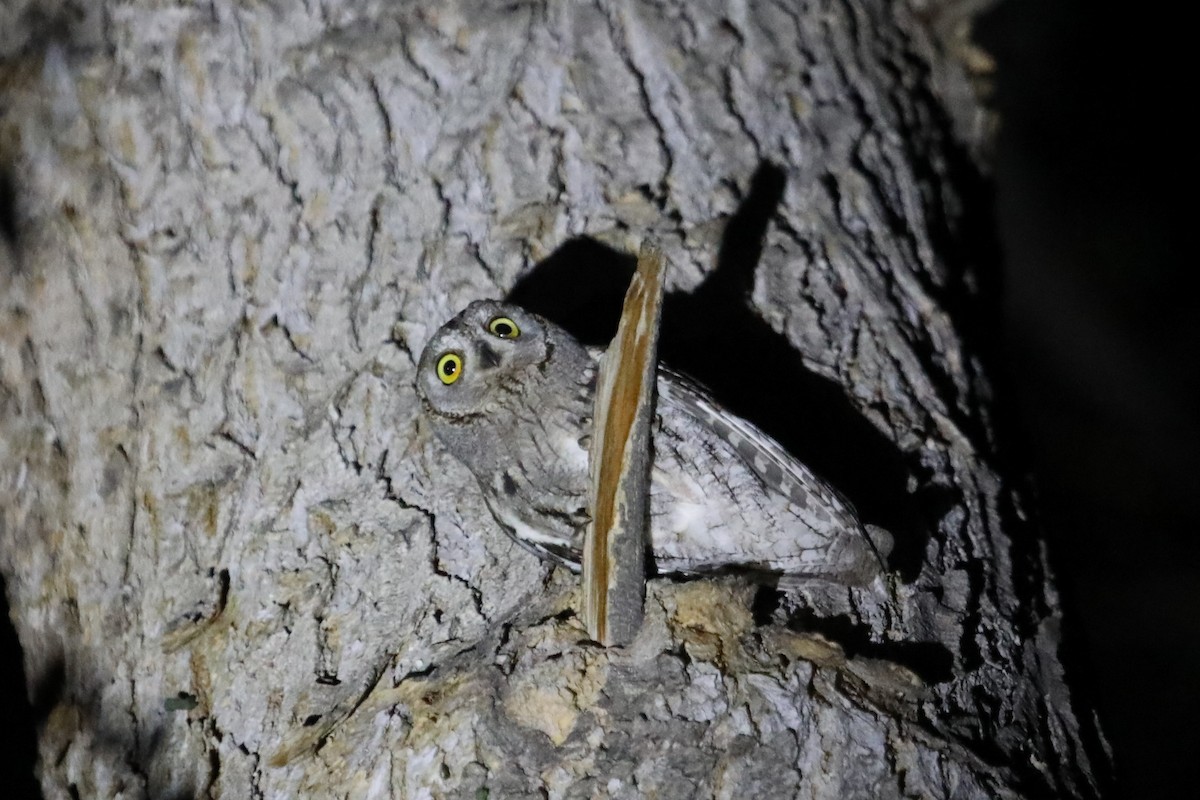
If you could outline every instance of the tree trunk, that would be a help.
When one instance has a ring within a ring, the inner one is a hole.
[[[1090,711],[1074,703],[1060,663],[1060,610],[1041,542],[999,448],[976,333],[990,334],[983,283],[993,278],[981,177],[991,124],[972,87],[967,2],[640,3],[442,3],[423,11],[372,4],[110,3],[82,13],[69,4],[16,2],[0,13],[0,165],[11,190],[0,255],[0,563],[38,724],[38,774],[45,797],[898,797],[1097,796],[1106,781],[1108,755]],[[413,363],[428,335],[473,298],[508,294],[591,335],[615,321],[630,262],[605,247],[628,251],[643,233],[657,238],[671,263],[662,350],[826,475],[897,538],[891,599],[872,609],[850,597],[836,618],[807,610],[803,595],[760,588],[744,578],[649,583],[645,628],[629,649],[588,645],[577,617],[579,580],[514,546],[489,516],[470,475],[419,429]]]

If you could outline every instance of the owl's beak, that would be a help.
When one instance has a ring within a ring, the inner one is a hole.
[[[500,366],[501,362],[500,356],[491,346],[487,341],[481,341],[476,343],[474,350],[479,364],[486,368],[494,368]]]

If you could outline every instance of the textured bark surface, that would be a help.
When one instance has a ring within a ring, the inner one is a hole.
[[[963,70],[977,58],[961,38],[967,4],[844,2],[800,3],[439,4],[435,10],[394,10],[387,3],[157,5],[8,3],[0,13],[0,163],[14,210],[0,248],[0,561],[39,724],[39,774],[46,797],[832,797],[1097,795],[1108,761],[1089,711],[1074,707],[1059,661],[1060,609],[1040,545],[996,449],[987,383],[968,339],[976,309],[970,196],[989,127]],[[599,274],[628,277],[625,261],[572,257],[602,251],[580,235],[628,249],[628,235],[653,234],[671,262],[676,315],[664,317],[664,355],[725,365],[702,377],[752,385],[834,443],[827,462],[861,478],[851,497],[897,534],[897,575],[881,631],[854,606],[836,620],[805,617],[788,597],[764,612],[764,594],[742,580],[650,582],[645,629],[628,651],[604,651],[582,642],[577,578],[541,563],[505,538],[486,512],[470,474],[417,431],[413,362],[429,333],[471,300],[520,290],[567,315]],[[754,173],[780,180],[763,243],[734,236],[755,215]],[[761,342],[782,344],[789,358],[764,364],[722,325],[751,317]],[[785,393],[815,375],[838,384],[837,404]],[[740,263],[752,314],[742,308],[725,277]],[[551,267],[569,277],[562,292],[530,289]],[[892,500],[910,503],[919,524],[888,517]],[[902,467],[899,489],[881,479],[888,458]]]

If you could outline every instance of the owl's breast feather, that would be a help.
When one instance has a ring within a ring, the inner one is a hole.
[[[550,436],[552,446],[555,452],[562,460],[567,468],[574,472],[580,473],[586,477],[589,469],[589,453],[580,443],[579,433],[560,429]]]

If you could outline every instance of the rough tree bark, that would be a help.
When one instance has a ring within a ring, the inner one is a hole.
[[[38,773],[46,797],[897,797],[1096,796],[1104,784],[1108,755],[1090,712],[1075,706],[1060,665],[1060,612],[1046,558],[996,447],[988,384],[971,341],[983,253],[973,236],[990,123],[971,84],[970,2],[845,0],[738,4],[681,2],[441,3],[423,10],[382,3],[13,3],[0,9],[0,161],[12,204],[0,256],[0,563],[40,724]],[[576,579],[513,546],[487,514],[469,474],[417,430],[413,362],[428,334],[471,299],[509,293],[549,255],[572,287],[539,295],[544,310],[571,307],[598,273],[628,275],[623,259],[573,258],[606,242],[625,250],[644,232],[665,246],[677,308],[706,292],[708,307],[664,319],[664,348],[744,385],[786,411],[775,423],[825,432],[824,458],[897,535],[897,576],[884,618],[818,617],[741,579],[650,583],[646,627],[630,649],[605,651],[582,641]],[[751,204],[753,174],[776,179],[763,239],[721,235]],[[740,262],[748,299],[714,276]],[[786,391],[823,382],[838,386],[834,401]],[[911,503],[920,524],[887,518],[892,500]],[[898,490],[881,477],[889,456],[907,473]],[[760,328],[748,353],[731,318]]]

